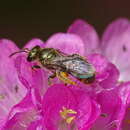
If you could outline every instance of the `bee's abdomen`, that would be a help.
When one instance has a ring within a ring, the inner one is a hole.
[[[95,80],[95,73],[94,75],[88,76],[86,77],[88,78],[80,78],[80,77],[77,79],[84,83],[87,84],[93,83]]]

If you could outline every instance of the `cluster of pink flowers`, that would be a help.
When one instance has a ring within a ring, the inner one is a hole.
[[[82,20],[77,20],[68,28],[67,33],[57,33],[52,36],[45,42],[44,42],[39,39],[33,39],[26,44],[24,48],[28,48],[30,49],[36,45],[43,47],[50,47],[57,48],[68,54],[78,53],[79,54],[86,57],[89,62],[96,68],[96,78],[93,83],[88,85],[78,82],[77,85],[70,85],[66,86],[56,78],[53,82],[53,85],[49,86],[47,80],[49,75],[47,70],[43,69],[32,69],[32,66],[37,62],[27,62],[27,54],[23,53],[17,54],[10,58],[9,55],[14,52],[18,51],[19,49],[12,41],[5,39],[0,39],[0,130],[130,130],[130,61],[129,57],[130,51],[130,22],[126,19],[118,19],[108,26],[101,39],[100,39],[92,26]]]

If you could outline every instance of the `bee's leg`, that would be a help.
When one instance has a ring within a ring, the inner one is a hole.
[[[51,83],[52,85],[51,80],[56,77],[56,73],[54,73],[48,77],[48,84],[51,85]]]
[[[42,68],[38,65],[34,65],[33,67],[32,65],[32,69],[38,69]]]
[[[76,83],[69,78],[67,73],[65,72],[60,71],[56,71],[56,75],[59,79],[65,83],[65,85],[69,84],[76,85]]]

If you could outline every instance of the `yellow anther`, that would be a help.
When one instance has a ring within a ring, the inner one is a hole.
[[[60,110],[60,114],[63,119],[65,119],[66,123],[70,124],[73,120],[74,120],[75,116],[70,116],[67,114],[77,114],[77,112],[71,109],[68,109],[64,107],[62,109],[64,110]]]
[[[67,112],[69,114],[77,114],[77,112],[71,109],[68,109]]]
[[[75,119],[75,116],[70,116],[72,117],[68,117],[66,120],[66,123],[69,124]]]

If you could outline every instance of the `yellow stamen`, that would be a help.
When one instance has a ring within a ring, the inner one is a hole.
[[[70,116],[72,117],[68,117],[66,120],[66,123],[69,124],[75,119],[75,116]]]
[[[69,124],[74,120],[76,116],[70,116],[67,114],[77,114],[77,112],[71,109],[66,109],[68,108],[63,107],[61,111],[60,109],[60,114],[63,119],[65,119],[66,123]]]

